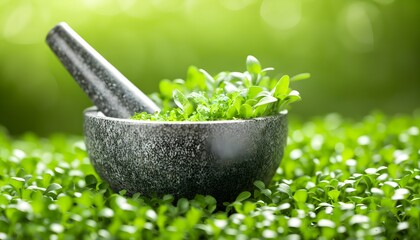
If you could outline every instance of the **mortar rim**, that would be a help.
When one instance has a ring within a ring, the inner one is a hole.
[[[261,117],[248,119],[226,120],[199,121],[155,121],[139,120],[118,118],[105,116],[102,112],[98,110],[96,106],[91,107],[87,108],[83,111],[84,118],[89,118],[105,120],[122,123],[136,125],[212,125],[237,124],[242,124],[246,123],[262,121],[281,117],[282,118],[287,118],[288,112],[287,110],[280,112],[279,114]]]

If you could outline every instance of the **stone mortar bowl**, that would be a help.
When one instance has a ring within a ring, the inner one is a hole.
[[[287,114],[244,120],[236,120],[197,122],[166,122],[144,121],[106,117],[94,107],[84,110],[84,128],[85,140],[88,154],[93,165],[100,177],[107,182],[114,191],[127,190],[127,194],[131,195],[137,192],[146,196],[160,196],[171,193],[176,198],[184,197],[193,198],[195,194],[212,195],[220,203],[224,201],[232,201],[240,192],[253,189],[253,181],[262,180],[266,185],[270,182],[278,167],[282,158],[287,138]]]

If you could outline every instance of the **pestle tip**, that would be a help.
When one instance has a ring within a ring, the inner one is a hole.
[[[48,33],[46,37],[46,42],[49,43],[50,43],[52,38],[57,32],[62,31],[64,30],[62,29],[71,29],[69,25],[65,22],[60,22],[54,26]]]

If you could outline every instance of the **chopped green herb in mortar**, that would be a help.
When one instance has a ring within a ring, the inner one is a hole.
[[[162,107],[162,111],[152,114],[144,112],[135,114],[131,119],[142,120],[173,121],[202,121],[217,120],[246,119],[265,116],[274,115],[284,110],[287,110],[290,104],[301,99],[298,91],[292,90],[289,86],[289,82],[305,79],[310,77],[309,73],[299,74],[291,78],[287,74],[277,79],[267,76],[267,72],[275,69],[271,68],[262,68],[259,61],[254,56],[248,56],[246,63],[247,70],[244,72],[222,72],[214,76],[212,76],[204,70],[191,66],[188,71],[186,80],[178,79],[172,81],[168,80],[162,80],[159,85],[160,93],[152,95],[152,99],[156,101]]]

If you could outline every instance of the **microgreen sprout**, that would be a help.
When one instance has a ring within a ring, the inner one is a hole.
[[[222,72],[214,76],[212,76],[204,70],[191,66],[188,70],[186,79],[166,80],[162,80],[159,85],[160,93],[153,95],[152,98],[160,104],[163,109],[161,112],[150,114],[144,112],[135,114],[132,118],[139,120],[184,121],[202,121],[217,120],[246,119],[277,114],[289,108],[290,104],[301,99],[298,91],[291,89],[289,85],[291,81],[296,81],[306,79],[310,77],[309,73],[299,74],[291,78],[287,75],[278,78],[271,78],[266,74],[274,68],[262,68],[260,63],[254,56],[248,56],[246,62],[246,72]]]
[[[335,114],[314,118],[304,122],[291,118],[289,139],[283,160],[270,184],[266,185],[261,181],[254,182],[255,190],[239,193],[234,202],[220,204],[211,196],[196,195],[193,199],[175,199],[171,195],[149,198],[137,193],[132,196],[126,196],[126,191],[115,193],[98,177],[88,159],[82,138],[65,135],[55,135],[48,138],[40,138],[30,133],[12,140],[0,126],[0,239],[249,239],[417,239],[420,231],[420,115],[391,117],[377,113],[366,116],[361,122],[348,121]],[[370,141],[360,141],[367,137]]]

